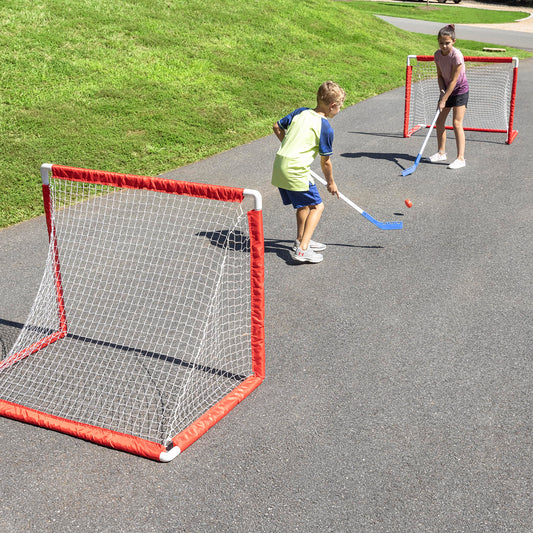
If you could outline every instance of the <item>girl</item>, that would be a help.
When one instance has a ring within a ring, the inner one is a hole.
[[[464,155],[465,149],[465,136],[463,126],[463,120],[468,101],[469,87],[465,72],[464,58],[461,51],[453,47],[456,41],[454,25],[448,25],[439,31],[438,37],[439,49],[435,52],[434,57],[437,69],[440,92],[438,107],[441,112],[436,123],[438,146],[438,152],[429,158],[431,162],[445,161],[447,157],[445,149],[446,141],[446,134],[445,123],[449,112],[453,107],[453,126],[455,134],[457,150],[457,158],[447,168],[455,170],[466,166]]]

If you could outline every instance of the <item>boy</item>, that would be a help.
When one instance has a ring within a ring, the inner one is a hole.
[[[331,158],[332,152],[333,130],[327,119],[338,114],[344,102],[345,92],[340,86],[331,81],[326,81],[319,88],[317,94],[317,105],[315,109],[300,107],[274,124],[273,131],[282,143],[276,155],[272,176],[272,184],[279,188],[284,205],[292,204],[296,210],[297,234],[293,248],[295,252],[294,259],[300,262],[317,263],[323,261],[323,255],[317,252],[325,250],[326,245],[310,240],[324,210],[322,200],[310,173],[310,166],[319,153],[321,157],[321,167],[327,182],[327,189],[333,195],[338,195],[337,187],[333,178]]]

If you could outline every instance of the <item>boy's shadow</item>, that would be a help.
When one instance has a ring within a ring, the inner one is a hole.
[[[240,230],[232,231],[225,229],[226,230],[208,231],[201,231],[196,234],[196,236],[205,237],[209,240],[210,244],[216,247],[233,251],[245,251],[249,250],[249,239],[247,235],[243,234]]]
[[[294,260],[293,255],[293,248],[292,248],[294,241],[289,240],[269,239],[264,238],[264,247],[265,253],[274,253],[287,264],[292,265],[300,265],[309,264]],[[368,246],[354,245],[339,243],[328,243],[328,246],[335,247],[363,248],[370,249],[382,249],[382,246]]]
[[[249,249],[248,237],[239,231],[232,233],[230,238],[230,232],[227,230],[222,230],[213,232],[201,231],[195,235],[202,237],[206,237],[213,246],[224,248],[228,248],[234,251],[244,251]],[[271,253],[275,254],[289,265],[297,265],[306,264],[293,259],[293,240],[271,239],[264,238],[264,254]],[[331,243],[327,246],[379,249],[383,246],[364,246],[339,243]]]
[[[269,253],[273,253],[277,255],[280,259],[284,260],[288,264],[297,264],[298,262],[293,259],[293,250],[292,248],[294,241],[287,240],[269,239],[264,238],[264,250],[265,254]]]

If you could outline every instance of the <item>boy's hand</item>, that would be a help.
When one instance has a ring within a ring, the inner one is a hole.
[[[332,166],[330,156],[321,156],[321,167],[327,182],[327,188],[330,193],[339,197],[338,190],[335,182],[333,178]]]
[[[327,189],[332,195],[336,195],[338,199],[339,196],[337,187],[335,182],[333,181],[332,181],[327,184]]]

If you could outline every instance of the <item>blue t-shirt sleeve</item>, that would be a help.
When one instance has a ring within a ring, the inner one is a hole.
[[[319,143],[319,154],[322,156],[329,156],[333,154],[333,148],[332,150],[333,143],[334,133],[333,129],[326,118],[323,118]]]
[[[295,116],[296,116],[309,108],[303,107],[302,107],[295,110],[289,114],[278,121],[278,124],[282,129],[287,130]]]

